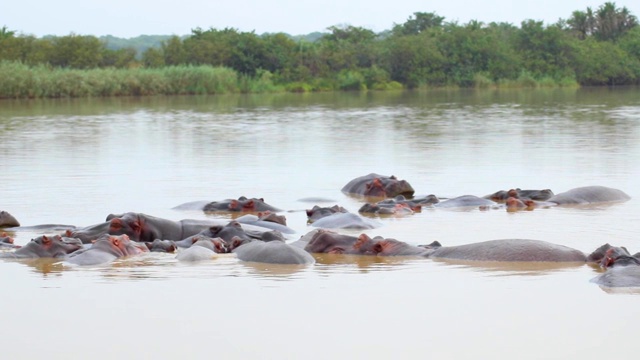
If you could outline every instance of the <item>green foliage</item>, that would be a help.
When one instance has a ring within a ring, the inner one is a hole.
[[[366,80],[363,74],[358,71],[350,70],[344,70],[337,74],[338,89],[343,90],[351,91],[356,90],[367,90]]]
[[[437,15],[436,13],[415,12],[412,17],[410,16],[406,22],[400,25],[396,24],[393,28],[392,33],[396,35],[416,35],[429,29],[442,27],[445,18]]]
[[[575,57],[573,61],[578,82],[585,85],[616,85],[633,84],[637,83],[640,78],[640,59],[631,57],[621,48],[610,42],[598,41],[592,38],[590,38],[577,44]]]
[[[571,17],[566,21],[571,30],[579,39],[583,40],[591,36],[603,41],[616,40],[632,29],[638,26],[638,21],[636,17],[630,13],[626,7],[621,8],[617,8],[614,2],[606,2],[598,8],[595,12],[589,7],[584,11],[574,11]]]
[[[83,69],[90,69],[98,67],[102,61],[104,44],[100,40],[94,36],[85,36],[72,34],[67,36],[53,38],[52,43],[52,49],[49,58],[49,63],[53,66],[66,68]]]
[[[635,17],[625,8],[617,8],[615,3],[607,2],[595,10],[574,11],[569,18],[547,26],[542,21],[524,20],[518,27],[508,23],[484,23],[473,20],[465,24],[447,22],[435,13],[416,12],[404,23],[377,34],[367,28],[345,25],[328,27],[328,32],[295,37],[280,33],[258,35],[231,28],[204,30],[196,27],[189,36],[142,36],[128,41],[110,36],[100,38],[76,35],[39,38],[17,34],[5,27],[0,28],[0,59],[3,63],[4,97],[151,95],[155,94],[206,94],[232,92],[269,92],[286,91],[299,92],[349,90],[359,91],[440,86],[453,87],[533,87],[640,84],[640,28]]]

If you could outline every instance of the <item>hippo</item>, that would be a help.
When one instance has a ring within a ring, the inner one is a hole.
[[[0,258],[18,259],[33,258],[63,258],[81,249],[83,244],[79,239],[63,237],[59,235],[43,235],[33,239],[25,245],[12,252],[0,253]]]
[[[100,237],[89,247],[73,253],[66,258],[66,262],[78,265],[97,265],[109,263],[119,258],[141,254],[150,250],[145,245],[132,241],[126,234],[118,235],[113,235],[105,234]]]
[[[614,248],[607,250],[605,255],[599,265],[607,271],[590,280],[604,288],[635,287],[640,287],[640,258],[635,255],[630,255]]]
[[[371,243],[367,244],[368,237],[361,238],[353,236],[340,234],[332,231],[322,230],[315,233],[305,246],[304,250],[311,253],[346,254],[375,255]],[[365,246],[367,245],[371,245],[370,247]]]
[[[1,212],[0,210],[0,228],[20,227],[20,224],[16,218],[12,215],[6,211],[2,210]]]
[[[243,245],[233,250],[239,260],[249,262],[255,262],[275,264],[296,264],[301,265],[312,264],[316,261],[308,252],[298,247],[292,246],[280,241],[272,241],[268,242],[260,241],[254,241]]]
[[[348,229],[361,230],[377,228],[381,226],[381,223],[373,220],[364,218],[356,214],[350,213],[336,213],[322,218],[311,223],[311,226],[319,228],[330,229]]]
[[[264,198],[248,198],[244,196],[241,196],[237,199],[227,199],[219,201],[197,201],[185,203],[177,206],[172,209],[177,210],[201,210],[205,212],[266,212],[264,211],[278,212],[283,211],[275,207],[264,202]]]
[[[497,205],[497,203],[493,201],[488,199],[482,198],[472,195],[465,195],[454,198],[448,199],[433,205],[437,208],[467,208],[492,207]]]
[[[372,249],[375,255],[380,256],[418,256],[427,257],[432,253],[434,248],[438,247],[440,244],[437,242],[424,246],[416,246],[391,238],[384,238],[380,236],[375,236],[374,238],[370,238],[365,234],[361,234],[358,241],[365,241],[369,243],[373,243],[373,247]]]
[[[181,251],[176,255],[176,259],[180,261],[194,261],[209,260],[216,256],[216,254],[227,252],[227,244],[223,239],[206,237],[202,236],[195,241],[191,247]]]
[[[416,197],[409,199],[402,195],[399,195],[392,199],[384,199],[374,204],[370,203],[365,203],[359,210],[360,213],[381,215],[403,215],[412,214],[416,212],[421,212],[423,206],[433,206],[441,201],[435,195],[431,194],[431,195]]]
[[[279,215],[270,211],[266,211],[262,212],[258,212],[257,217],[258,217],[260,221],[271,222],[272,222],[285,226],[287,225],[286,221],[286,217],[283,215]]]
[[[152,242],[148,242],[144,243],[148,248],[150,252],[157,252],[174,253],[177,249],[177,245],[175,241],[171,240],[166,240],[156,239]]]
[[[403,180],[399,180],[394,176],[386,176],[372,173],[354,179],[347,183],[341,190],[343,193],[363,196],[367,197],[386,198],[394,197],[400,195],[408,197],[412,197],[415,191],[407,181]]]
[[[580,262],[580,263],[600,261],[604,254],[603,250],[605,245],[601,247],[588,256],[576,249],[539,240],[519,239],[502,239],[500,240],[492,240],[481,242],[456,246],[447,246],[438,248],[432,251],[429,257],[435,259],[449,259],[473,261],[520,262]]]
[[[245,230],[239,222],[235,221],[231,221],[222,227],[221,225],[211,226],[198,234],[213,238],[220,238],[227,242],[229,246],[229,251],[233,250],[237,247],[255,240],[271,241],[276,240],[285,241],[283,234],[276,230],[260,232]]]
[[[515,188],[507,191],[503,190],[498,191],[492,194],[484,196],[485,199],[488,199],[499,203],[506,202],[508,198],[512,197],[518,199],[526,200],[526,199],[538,201],[545,201],[552,197],[555,194],[550,189],[536,190],[523,190],[519,188]]]
[[[586,186],[573,189],[553,196],[547,200],[549,203],[553,203],[559,205],[583,205],[608,202],[622,202],[630,200],[630,196],[618,189],[601,186]]]
[[[395,256],[427,256],[434,250],[430,248],[414,246],[394,239],[386,238],[379,236],[372,238],[365,234],[361,234],[357,237],[353,236],[339,234],[328,230],[321,230],[313,234],[304,248],[307,252],[314,253],[343,254],[360,255]]]
[[[284,216],[271,213],[264,215],[264,213],[261,217],[259,212],[258,215],[246,214],[235,219],[239,223],[252,225],[270,229],[278,231],[282,233],[291,234],[295,233],[295,230],[286,226],[286,219]]]
[[[399,195],[392,199],[386,199],[379,201],[376,203],[365,203],[359,210],[360,213],[383,215],[402,215],[411,214],[421,211],[423,205],[431,205],[439,203],[439,199],[434,195],[429,195],[425,197],[418,198],[414,198],[410,200],[406,199],[403,195]]]
[[[67,232],[67,236],[81,238],[83,242],[88,243],[102,235],[107,234],[118,235],[127,234],[131,240],[141,242],[152,242],[156,239],[171,240],[178,241],[198,233],[212,226],[220,226],[223,222],[215,220],[204,220],[186,219],[178,221],[160,218],[140,213],[129,212],[129,213],[108,216],[109,221],[77,230],[71,230]],[[245,230],[251,233],[258,238],[265,232],[271,229],[246,224],[241,226]]]
[[[307,223],[312,223],[317,220],[337,213],[348,213],[348,211],[343,207],[336,204],[336,205],[329,207],[321,207],[316,205],[311,209],[306,209],[307,219]]]
[[[406,204],[398,204],[391,206],[381,206],[377,204],[366,203],[357,211],[362,214],[385,215],[408,215],[413,214],[422,210],[420,205],[413,207]]]
[[[511,212],[523,210],[531,211],[537,208],[547,208],[557,206],[557,204],[546,201],[537,201],[529,199],[522,199],[514,197],[509,197],[505,202],[505,207],[508,212]]]
[[[7,234],[8,233],[3,232],[0,236],[0,249],[14,248],[18,248],[22,246],[16,245],[14,243],[14,239]]]

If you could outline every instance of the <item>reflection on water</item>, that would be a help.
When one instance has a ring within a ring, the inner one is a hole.
[[[439,241],[446,246],[506,238],[539,239],[590,252],[606,242],[638,252],[640,197],[640,88],[542,89],[516,91],[439,90],[435,91],[41,100],[0,100],[0,157],[1,209],[11,212],[23,225],[54,224],[90,225],[102,222],[108,214],[134,211],[171,219],[231,219],[235,216],[171,209],[189,201],[258,197],[283,210],[288,226],[297,231],[287,239],[294,242],[310,230],[304,210],[318,204],[340,205],[355,214],[365,200],[340,193],[340,189],[353,178],[375,172],[408,180],[418,194],[452,198],[462,195],[483,196],[504,188],[549,189],[557,193],[588,184],[624,189],[633,199],[621,204],[584,207],[556,207],[509,213],[503,209],[460,211],[428,208],[406,217],[379,217],[382,227],[361,232],[398,239],[415,245]],[[316,264],[302,267],[243,263],[232,255],[190,264],[177,261],[175,255],[151,253],[96,267],[76,267],[60,261],[0,261],[0,281],[3,285],[3,325],[17,336],[0,337],[0,346],[7,358],[71,358],[95,352],[95,342],[75,342],[72,353],[60,344],[79,331],[100,338],[113,338],[113,329],[126,328],[128,334],[144,334],[146,338],[166,338],[166,334],[190,334],[169,346],[140,348],[140,336],[124,337],[108,356],[168,358],[218,356],[225,358],[296,358],[320,355],[318,342],[337,338],[324,355],[338,358],[429,357],[456,358],[593,358],[626,354],[601,344],[633,341],[639,316],[636,296],[607,296],[622,289],[601,289],[590,281],[600,270],[580,264],[518,263],[463,263],[432,259],[315,254]],[[626,319],[612,327],[608,316],[589,316],[595,309],[616,308]],[[48,323],[56,327],[34,347],[29,335],[35,328],[47,330]],[[40,234],[35,229],[11,232],[18,245]],[[344,230],[346,234],[358,236],[360,231]]]
[[[508,262],[486,261],[469,261],[453,259],[441,259],[440,258],[432,260],[450,266],[465,268],[470,268],[478,271],[489,272],[496,272],[496,275],[545,275],[555,272],[582,266],[586,266],[584,262]]]

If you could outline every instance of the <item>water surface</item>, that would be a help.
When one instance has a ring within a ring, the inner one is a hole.
[[[218,200],[242,196],[261,197],[284,211],[289,226],[296,230],[291,242],[309,231],[304,210],[316,204],[298,201],[306,197],[324,197],[356,213],[362,202],[339,191],[352,178],[373,172],[407,179],[419,193],[450,197],[467,194],[482,196],[506,188],[551,189],[557,193],[579,186],[601,185],[623,189],[633,200],[622,204],[584,208],[555,208],[521,212],[429,209],[408,217],[378,219],[384,226],[366,232],[422,245],[437,240],[448,246],[501,238],[541,239],[589,252],[606,242],[639,252],[640,90],[636,88],[561,90],[388,92],[241,96],[0,101],[0,209],[9,211],[25,225],[51,223],[83,226],[102,222],[108,214],[133,211],[174,219],[209,218],[201,212],[171,210],[175,205],[196,200]],[[637,293],[628,290],[612,291],[588,282],[600,272],[595,267],[538,264],[503,266],[401,258],[318,256],[316,265],[302,267],[244,264],[229,256],[198,264],[180,264],[171,255],[151,254],[97,267],[75,268],[53,261],[0,262],[4,331],[0,345],[7,358],[113,358],[117,356],[157,358],[366,358],[597,358],[627,354],[633,345],[640,316]],[[16,243],[24,244],[39,233],[15,232]]]

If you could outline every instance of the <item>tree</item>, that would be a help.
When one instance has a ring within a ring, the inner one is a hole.
[[[586,11],[574,11],[571,17],[567,22],[569,28],[578,38],[583,40],[593,35],[596,39],[603,41],[615,41],[625,33],[638,25],[638,21],[636,17],[630,13],[626,7],[621,8],[617,8],[614,2],[606,2],[597,9],[595,13],[588,7]]]
[[[81,69],[88,69],[98,67],[102,60],[104,45],[99,39],[94,36],[84,36],[72,34],[67,36],[53,38],[52,43],[52,52],[49,60],[50,64],[54,66]]]
[[[434,13],[415,12],[412,17],[410,16],[408,20],[403,24],[395,24],[392,30],[394,34],[399,35],[413,35],[418,34],[432,28],[438,28],[442,27],[445,18]]]

